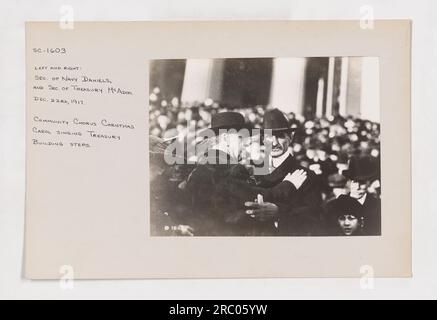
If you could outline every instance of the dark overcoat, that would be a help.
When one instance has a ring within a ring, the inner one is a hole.
[[[315,205],[319,204],[317,195],[315,190],[316,186],[311,173],[309,172],[309,179],[298,191],[289,181],[282,181],[290,170],[299,168],[292,158],[286,161],[286,166],[267,176],[257,182],[246,167],[231,160],[230,156],[223,152],[218,150],[214,153],[209,153],[208,161],[204,164],[200,164],[193,170],[188,179],[186,191],[190,194],[192,207],[191,211],[197,218],[195,229],[196,235],[237,236],[274,235],[280,231],[275,231],[273,222],[269,222],[267,229],[265,223],[261,224],[246,214],[245,202],[255,200],[258,194],[262,195],[265,202],[271,202],[277,204],[280,209],[280,218],[286,224],[294,214],[290,210],[310,204]],[[283,228],[283,232],[287,232],[287,228]],[[301,189],[311,193],[302,192]]]

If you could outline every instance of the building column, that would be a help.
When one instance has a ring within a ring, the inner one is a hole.
[[[333,105],[333,99],[334,89],[335,61],[335,57],[331,57],[330,56],[329,61],[328,71],[327,86],[326,108],[325,116],[330,116],[332,115]]]
[[[202,102],[209,98],[216,100],[220,100],[222,82],[224,61],[223,59],[188,59],[186,62],[181,100],[183,102],[187,102],[191,103],[197,101]]]
[[[305,79],[306,58],[275,58],[273,62],[272,83],[270,93],[270,105],[279,109],[286,113],[293,112],[297,114],[302,114],[303,110],[304,83]]]
[[[323,115],[323,108],[324,90],[324,79],[319,77],[317,91],[316,110],[316,117],[322,117]]]
[[[361,91],[361,86],[362,78],[361,74],[362,70],[362,57],[349,57],[348,72],[347,86],[346,109],[346,115],[351,115],[356,117],[360,117]]]
[[[341,67],[340,82],[339,103],[339,109],[338,111],[339,115],[343,116],[343,117],[347,115],[347,102],[348,80],[349,57],[342,57],[341,60]]]
[[[363,119],[369,120],[375,122],[380,122],[380,115],[379,92],[379,61],[377,57],[362,57],[361,80],[361,89],[360,112]]]

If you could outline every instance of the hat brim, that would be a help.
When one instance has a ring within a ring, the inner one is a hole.
[[[204,135],[207,131],[211,131],[214,132],[215,136],[219,134],[220,132],[220,130],[234,130],[239,131],[243,129],[247,129],[250,130],[253,128],[249,125],[245,124],[243,125],[232,125],[216,127],[211,127],[203,129],[198,132],[198,136],[200,136]]]
[[[296,128],[278,128],[274,129],[260,129],[262,134],[268,130],[270,130],[273,134],[278,133],[291,133],[296,131]]]
[[[363,209],[357,200],[353,199],[357,202],[351,201],[347,202],[343,201],[346,197],[349,198],[351,197],[347,195],[340,195],[337,199],[333,200],[327,204],[326,208],[325,217],[329,220],[336,220],[340,216],[347,214],[351,214],[358,218],[362,218],[362,217],[366,218],[366,215]]]
[[[364,175],[356,176],[352,174],[350,170],[344,170],[342,173],[342,175],[346,178],[350,180],[361,181],[365,181],[372,180],[378,178],[378,173],[376,172],[368,175]]]

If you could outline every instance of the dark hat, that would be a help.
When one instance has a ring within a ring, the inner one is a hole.
[[[228,111],[219,113],[213,115],[211,121],[211,126],[207,129],[214,131],[216,135],[220,129],[232,129],[239,130],[244,128],[249,129],[250,127],[245,121],[243,115],[238,112],[233,112]]]
[[[292,128],[289,122],[289,121],[283,112],[278,109],[273,109],[265,112],[263,123],[263,129],[268,129],[272,130],[273,133],[286,132],[292,132],[296,130],[296,128]]]
[[[356,200],[358,199],[353,198],[348,195],[340,195],[338,198],[331,201],[327,204],[326,208],[326,212],[329,219],[336,219],[342,215],[352,215],[358,218],[365,218],[365,211],[362,205]]]
[[[369,156],[362,157],[354,157],[349,160],[349,165],[348,169],[343,171],[342,174],[344,176],[348,179],[358,181],[365,181],[375,179],[379,176],[379,162],[376,158]]]
[[[344,187],[346,183],[346,179],[344,176],[337,173],[334,173],[328,176],[328,185],[333,188],[340,188]]]

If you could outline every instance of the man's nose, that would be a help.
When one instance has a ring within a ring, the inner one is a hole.
[[[275,146],[279,143],[278,142],[277,137],[273,136],[272,139],[272,145]]]

